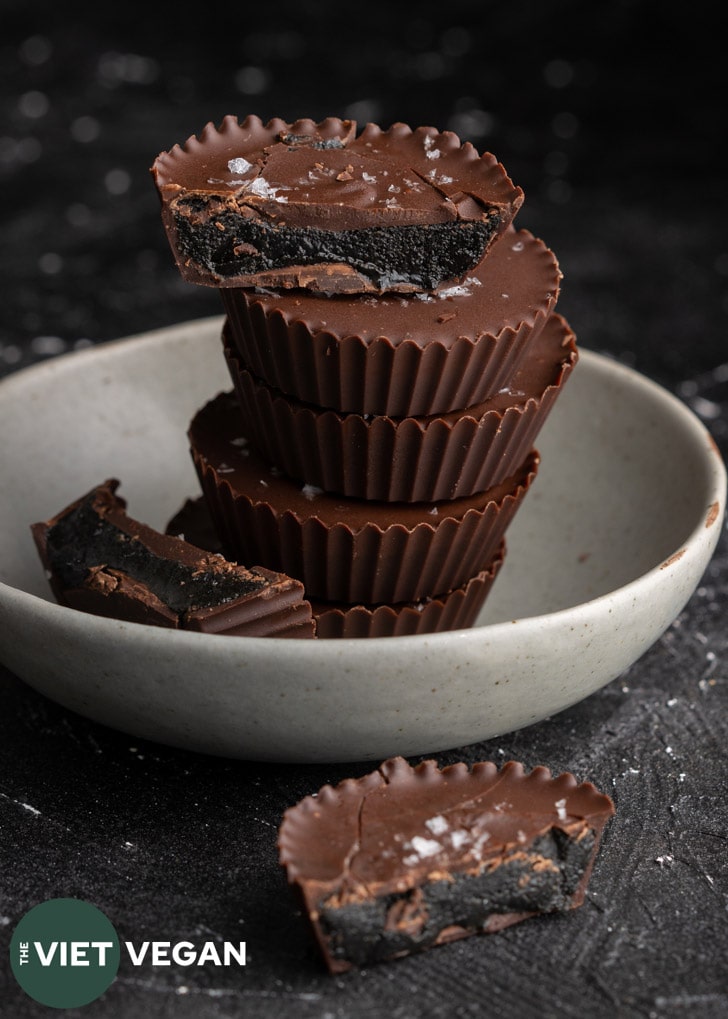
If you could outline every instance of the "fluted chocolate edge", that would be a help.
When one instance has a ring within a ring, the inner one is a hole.
[[[531,341],[538,335],[555,304],[556,296],[530,321],[523,322],[516,328],[508,326],[495,335],[485,334],[476,338],[458,337],[449,345],[435,341],[424,346],[408,339],[396,344],[384,336],[368,342],[354,335],[338,338],[325,331],[311,332],[301,320],[288,321],[280,311],[265,314],[260,305],[252,303],[249,312],[243,303],[225,302],[228,314],[223,331],[244,364],[258,377],[295,399],[345,413],[372,414],[396,417],[441,415],[482,402],[505,386]]]
[[[225,355],[245,425],[245,430],[265,458],[289,476],[331,492],[338,492],[348,497],[385,501],[422,502],[459,498],[496,486],[509,477],[526,457],[578,359],[574,336],[562,316],[558,316],[564,332],[564,358],[554,379],[539,396],[498,411],[474,407],[450,421],[438,416],[395,418],[383,415],[343,414],[295,401],[258,379],[241,363],[228,341],[225,345]]]
[[[488,569],[481,571],[462,586],[442,596],[415,603],[371,606],[365,605],[344,606],[317,602],[312,605],[318,637],[325,639],[391,637],[448,631],[471,628],[483,606],[507,554],[503,540]]]
[[[355,532],[343,523],[326,524],[315,515],[302,519],[290,511],[234,492],[226,479],[192,447],[191,454],[204,497],[223,545],[239,561],[256,562],[302,581],[308,598],[354,603],[387,604],[434,598],[463,585],[470,577],[488,567],[536,475],[541,457],[533,450],[514,479],[512,488],[497,501],[484,492],[479,508],[469,508],[460,519],[447,514],[442,502],[436,515],[423,512],[423,521],[410,528],[396,522],[384,528],[369,522]]]

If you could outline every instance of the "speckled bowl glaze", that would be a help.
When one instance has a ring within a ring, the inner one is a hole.
[[[543,463],[538,477],[508,535],[509,554],[477,625],[470,629],[422,636],[313,641],[226,637],[160,629],[90,616],[54,604],[28,529],[31,522],[47,518],[102,479],[116,475],[133,516],[162,528],[188,495],[199,493],[185,434],[194,410],[230,383],[219,343],[222,321],[218,316],[66,355],[14,375],[0,383],[0,434],[3,438],[3,483],[0,493],[0,660],[32,686],[70,709],[132,735],[183,748],[229,757],[292,762],[380,760],[388,756],[433,753],[524,727],[572,705],[618,676],[650,647],[677,616],[697,586],[717,543],[724,512],[727,473],[713,441],[700,421],[679,400],[637,373],[583,348],[579,364],[538,440]]]

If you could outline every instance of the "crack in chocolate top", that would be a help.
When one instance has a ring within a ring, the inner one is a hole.
[[[412,887],[425,873],[482,868],[508,848],[522,847],[553,827],[573,836],[589,828],[599,833],[614,810],[611,800],[589,783],[578,784],[573,775],[566,773],[554,778],[543,765],[526,774],[521,764],[509,761],[500,770],[494,763],[460,764],[438,769],[434,761],[425,761],[413,769],[403,758],[393,758],[365,777],[322,788],[316,797],[308,797],[286,812],[280,834],[281,857],[291,880],[305,880],[323,886],[346,886],[355,897],[359,888],[378,889]]]
[[[493,241],[505,231],[522,203],[523,195],[491,153],[482,154],[452,133],[397,123],[385,131],[371,123],[357,136],[355,123],[330,117],[319,123],[304,118],[290,125],[277,118],[266,124],[253,115],[241,122],[229,115],[218,128],[209,123],[200,135],[159,155],[151,168],[162,203],[162,219],[180,271],[188,281],[220,287],[299,287],[330,293],[431,290],[446,281],[460,279],[483,259]]]

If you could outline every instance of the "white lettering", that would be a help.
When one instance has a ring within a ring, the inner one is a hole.
[[[124,943],[132,963],[136,966],[140,966],[148,956],[151,964],[157,966],[168,966],[173,963],[183,966],[211,964],[217,966],[246,965],[246,942],[234,943],[224,942],[222,946],[222,959],[219,949],[213,941],[205,942],[199,951],[192,942],[184,941],[173,944],[167,941],[159,942],[150,942],[144,941],[136,948],[132,942]],[[90,945],[99,950],[100,965],[105,965],[105,949],[113,947],[111,942],[94,942]]]
[[[41,942],[33,942],[42,967],[48,967],[55,961],[60,966],[85,967],[91,965],[91,961],[88,957],[88,949],[96,949],[100,966],[106,965],[106,950],[113,948],[113,942],[95,942],[81,941],[63,942],[55,941],[51,943],[46,951]]]
[[[91,943],[91,947],[97,949],[98,955],[98,964],[102,967],[106,965],[106,949],[113,949],[113,942],[99,942],[95,941]]]
[[[206,942],[197,960],[197,965],[200,966],[208,962],[213,962],[214,965],[221,965],[220,958],[214,943],[212,942]]]
[[[138,953],[134,948],[133,944],[127,941],[125,944],[127,951],[132,961],[133,965],[138,966],[143,962],[149,946],[149,942],[146,941],[142,943]]]
[[[237,950],[232,943],[224,942],[224,955],[225,965],[232,965],[233,961],[242,966],[246,965],[246,942],[240,942]]]
[[[47,955],[44,952],[41,943],[36,941],[34,945],[42,966],[46,967],[50,965],[54,957],[58,945],[57,941],[52,942]]]
[[[170,942],[152,942],[152,965],[165,966],[171,965],[171,961],[168,957],[168,953],[170,946]]]
[[[86,957],[86,950],[89,946],[89,942],[71,942],[71,966],[89,966],[89,961]]]
[[[172,949],[172,956],[174,961],[180,965],[184,966],[194,964],[196,957],[196,953],[194,945],[189,942],[181,942],[174,945]],[[183,949],[189,949],[186,951]]]

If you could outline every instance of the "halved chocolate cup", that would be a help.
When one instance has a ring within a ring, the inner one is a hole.
[[[258,566],[242,567],[176,536],[161,533],[126,514],[126,501],[116,494],[120,481],[109,478],[48,520],[31,525],[32,534],[58,603],[88,613],[161,627],[240,636],[314,637],[314,625],[310,606],[300,582]]]
[[[192,420],[189,431],[191,451],[198,477],[218,534],[229,554],[244,562],[255,561],[301,580],[309,597],[333,601],[374,604],[421,600],[453,590],[490,564],[509,525],[536,475],[540,456],[533,450],[517,471],[502,484],[472,497],[428,503],[395,503],[350,499],[297,483],[270,466],[255,452],[243,432],[239,407],[233,393],[222,393],[203,407]]]
[[[370,123],[357,138],[355,123],[330,117],[319,123],[306,119],[289,124],[277,118],[266,124],[253,115],[240,122],[228,115],[218,127],[209,122],[200,134],[158,156],[151,168],[162,205],[162,220],[180,272],[188,281],[222,288],[268,286],[306,288],[332,293],[430,290],[445,281],[459,280],[485,256],[492,242],[506,230],[524,199],[522,190],[514,186],[493,154],[480,154],[452,133],[397,124],[385,131]]]
[[[515,471],[527,456],[578,358],[575,338],[565,320],[554,312],[525,355],[509,386],[488,400],[464,411],[426,417],[394,418],[382,415],[343,414],[292,399],[253,376],[234,353],[228,337],[225,341],[225,355],[242,413],[245,431],[263,457],[289,476],[305,483],[354,498],[411,502],[460,498],[499,484]]]
[[[390,960],[474,934],[493,932],[536,915],[566,912],[582,904],[605,825],[614,813],[614,802],[589,782],[579,783],[570,772],[554,776],[542,765],[527,773],[521,763],[509,761],[500,768],[493,762],[459,763],[440,769],[433,759],[412,767],[402,758],[391,758],[362,778],[348,779],[334,787],[327,784],[286,811],[278,834],[279,859],[298,896],[329,971],[336,973],[361,965]]]
[[[326,296],[298,291],[220,290],[228,318],[230,344],[245,366],[258,378],[296,400],[347,413],[386,415],[397,417],[443,414],[485,401],[507,385],[531,343],[535,340],[558,299],[561,275],[556,258],[546,245],[527,231],[508,231],[459,286],[443,286],[430,295]]]

